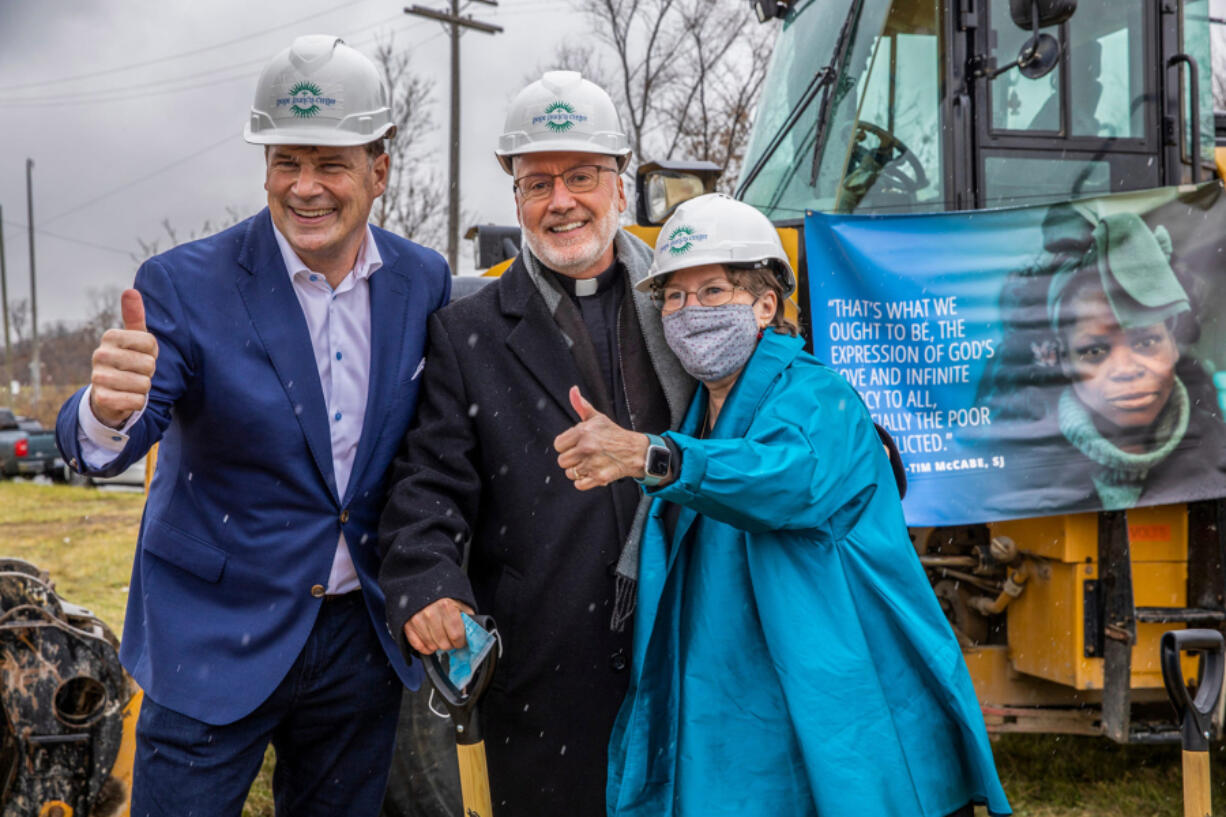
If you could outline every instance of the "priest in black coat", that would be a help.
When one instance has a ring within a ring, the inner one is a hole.
[[[536,140],[505,141],[499,157],[512,175],[525,250],[498,282],[437,312],[429,324],[429,348],[415,421],[389,477],[393,487],[380,526],[380,548],[386,553],[379,579],[388,597],[388,626],[406,648],[426,653],[464,643],[459,610],[492,614],[503,639],[503,655],[480,707],[494,808],[499,817],[540,817],[557,814],[603,815],[608,737],[628,681],[636,553],[625,548],[646,514],[642,491],[631,479],[581,494],[557,467],[554,438],[580,421],[567,394],[573,385],[602,413],[626,427],[656,435],[678,424],[695,387],[665,344],[656,306],[632,285],[647,274],[652,250],[617,225],[627,203],[621,176],[630,148],[609,141],[606,132],[587,137],[581,129],[613,111],[605,93],[571,72],[552,72],[520,94],[508,118],[509,133],[524,95],[566,96],[573,128],[559,131],[542,122]]]

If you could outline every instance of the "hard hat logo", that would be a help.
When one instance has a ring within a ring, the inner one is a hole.
[[[652,265],[648,275],[635,284],[635,290],[646,292],[680,270],[712,264],[719,264],[737,268],[761,269],[771,268],[787,297],[795,291],[796,281],[790,262],[774,226],[767,217],[750,205],[720,193],[711,193],[681,203],[663,226],[655,248]]]
[[[313,83],[302,81],[296,84],[290,89],[288,97],[277,99],[277,106],[288,105],[292,114],[299,118],[310,118],[318,114],[324,105],[331,107],[338,101],[334,98],[323,97],[321,88]]]
[[[681,225],[670,233],[663,247],[672,255],[681,255],[693,249],[694,243],[704,241],[708,238],[708,234],[699,234],[693,227],[686,225]]]
[[[310,145],[339,147],[364,145],[389,136],[395,131],[388,92],[377,68],[371,60],[336,37],[328,35],[308,35],[296,38],[290,47],[273,58],[261,72],[243,136],[250,143],[264,145]]]
[[[566,102],[560,101],[555,101],[546,108],[543,115],[534,117],[533,124],[538,125],[542,123],[554,133],[564,133],[575,127],[576,123],[583,123],[589,118],[585,115],[575,113],[574,108]]]
[[[495,153],[504,171],[511,175],[513,157],[534,153],[560,152],[585,153],[617,157],[617,173],[624,172],[630,160],[631,148],[612,101],[606,92],[574,71],[550,71],[521,91],[510,104]]]

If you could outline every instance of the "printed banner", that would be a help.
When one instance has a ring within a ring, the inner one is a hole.
[[[875,421],[892,433],[906,464],[909,488],[904,504],[909,525],[927,526],[1182,502],[1226,496],[1226,208],[1220,182],[1195,187],[1169,188],[1058,204],[971,213],[893,216],[807,215],[805,229],[815,355],[858,389]]]

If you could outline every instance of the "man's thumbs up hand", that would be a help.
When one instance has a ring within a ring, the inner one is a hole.
[[[127,289],[121,295],[121,312],[124,328],[107,330],[92,357],[90,407],[95,417],[104,424],[113,428],[120,428],[133,413],[142,409],[145,403],[156,367],[158,348],[156,339],[147,331],[142,295],[136,289]]]
[[[121,314],[125,330],[146,332],[145,314],[142,296],[136,289],[128,289],[121,294]]]

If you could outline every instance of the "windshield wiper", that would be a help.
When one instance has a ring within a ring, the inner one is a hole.
[[[736,199],[741,199],[760,173],[819,93],[830,88],[838,77],[847,48],[848,37],[854,21],[858,20],[863,7],[863,0],[855,0],[844,20],[835,46],[834,57],[830,64],[819,69],[812,78],[800,97],[755,163],[743,177],[734,195]],[[821,126],[829,108],[830,93],[823,93],[822,103],[815,125],[819,133],[817,140],[815,159],[824,145],[825,133]],[[797,168],[792,167],[791,176]]]
[[[844,21],[835,46],[835,53],[828,70],[831,84],[835,84],[839,77],[846,62],[851,32],[859,20],[865,0],[855,0]],[[829,128],[823,126],[829,113],[830,100],[837,94],[825,94],[818,115],[818,134],[815,144],[809,182],[810,187],[816,185],[822,156],[828,137]]]
[[[832,72],[831,66],[825,66],[817,71],[784,121],[769,142],[758,159],[742,179],[735,194],[735,198],[742,199],[745,192],[752,184],[779,147],[785,137],[789,134],[820,91],[829,85]]]

